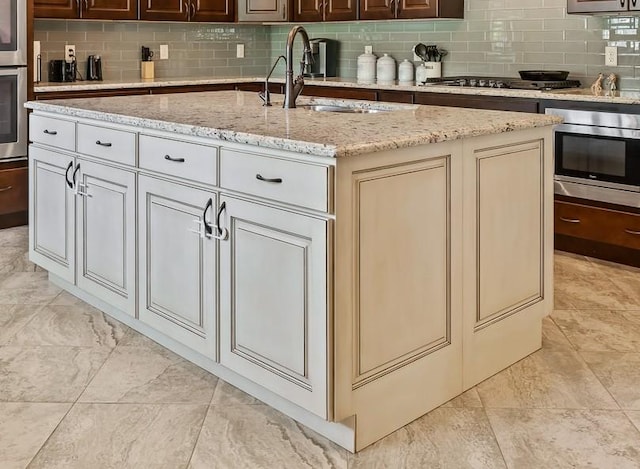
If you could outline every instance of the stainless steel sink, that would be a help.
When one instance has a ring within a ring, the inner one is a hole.
[[[306,105],[298,105],[297,108],[300,108],[318,112],[327,112],[350,113],[354,113],[363,114],[385,112],[389,111],[389,109],[383,109],[361,108],[345,106],[334,105],[318,104],[308,104]]]

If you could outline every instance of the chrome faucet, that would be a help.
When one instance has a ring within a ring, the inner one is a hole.
[[[310,64],[314,61],[308,35],[306,31],[300,24],[292,28],[288,35],[286,46],[286,71],[285,94],[283,108],[296,108],[295,101],[302,91],[304,84],[304,80],[303,75],[306,64]],[[303,56],[300,65],[300,72],[294,81],[293,74],[293,44],[297,33],[301,34],[303,42]]]
[[[259,93],[259,97],[263,102],[263,106],[271,106],[269,88],[268,90],[269,79],[281,58],[287,60],[282,54],[276,60],[273,65],[271,69],[265,79],[265,86],[264,91]]]

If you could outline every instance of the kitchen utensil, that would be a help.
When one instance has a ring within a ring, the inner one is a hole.
[[[142,61],[151,61],[151,60],[154,55],[153,51],[151,51],[149,47],[142,46],[141,49],[141,56]]]
[[[549,81],[566,80],[569,74],[569,71],[542,71],[531,70],[527,71],[519,71],[520,76],[522,80],[543,81]]]
[[[437,60],[435,61],[441,62],[446,55],[448,55],[448,51],[443,49],[439,49],[438,51]]]
[[[428,61],[427,52],[427,46],[421,43],[419,43],[414,46],[413,51],[414,53],[424,61]]]

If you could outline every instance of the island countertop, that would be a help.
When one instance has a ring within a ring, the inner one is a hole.
[[[255,93],[239,91],[218,91],[212,92],[33,101],[26,103],[26,108],[73,117],[93,119],[116,124],[133,125],[141,127],[289,151],[304,154],[333,157],[343,157],[379,151],[552,125],[561,122],[560,118],[550,115],[446,107],[300,97],[297,105],[316,103],[340,103],[355,107],[377,109],[389,112],[361,113],[318,112],[303,108],[282,109],[282,95],[272,95],[273,107],[263,107]]]

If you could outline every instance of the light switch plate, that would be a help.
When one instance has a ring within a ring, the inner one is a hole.
[[[245,56],[245,49],[244,44],[237,44],[236,58],[244,58]]]
[[[166,60],[169,58],[169,54],[168,45],[164,44],[162,45],[160,45],[160,59],[162,60]]]
[[[373,49],[373,46],[371,45],[366,45],[364,49],[366,54],[371,54]]]

